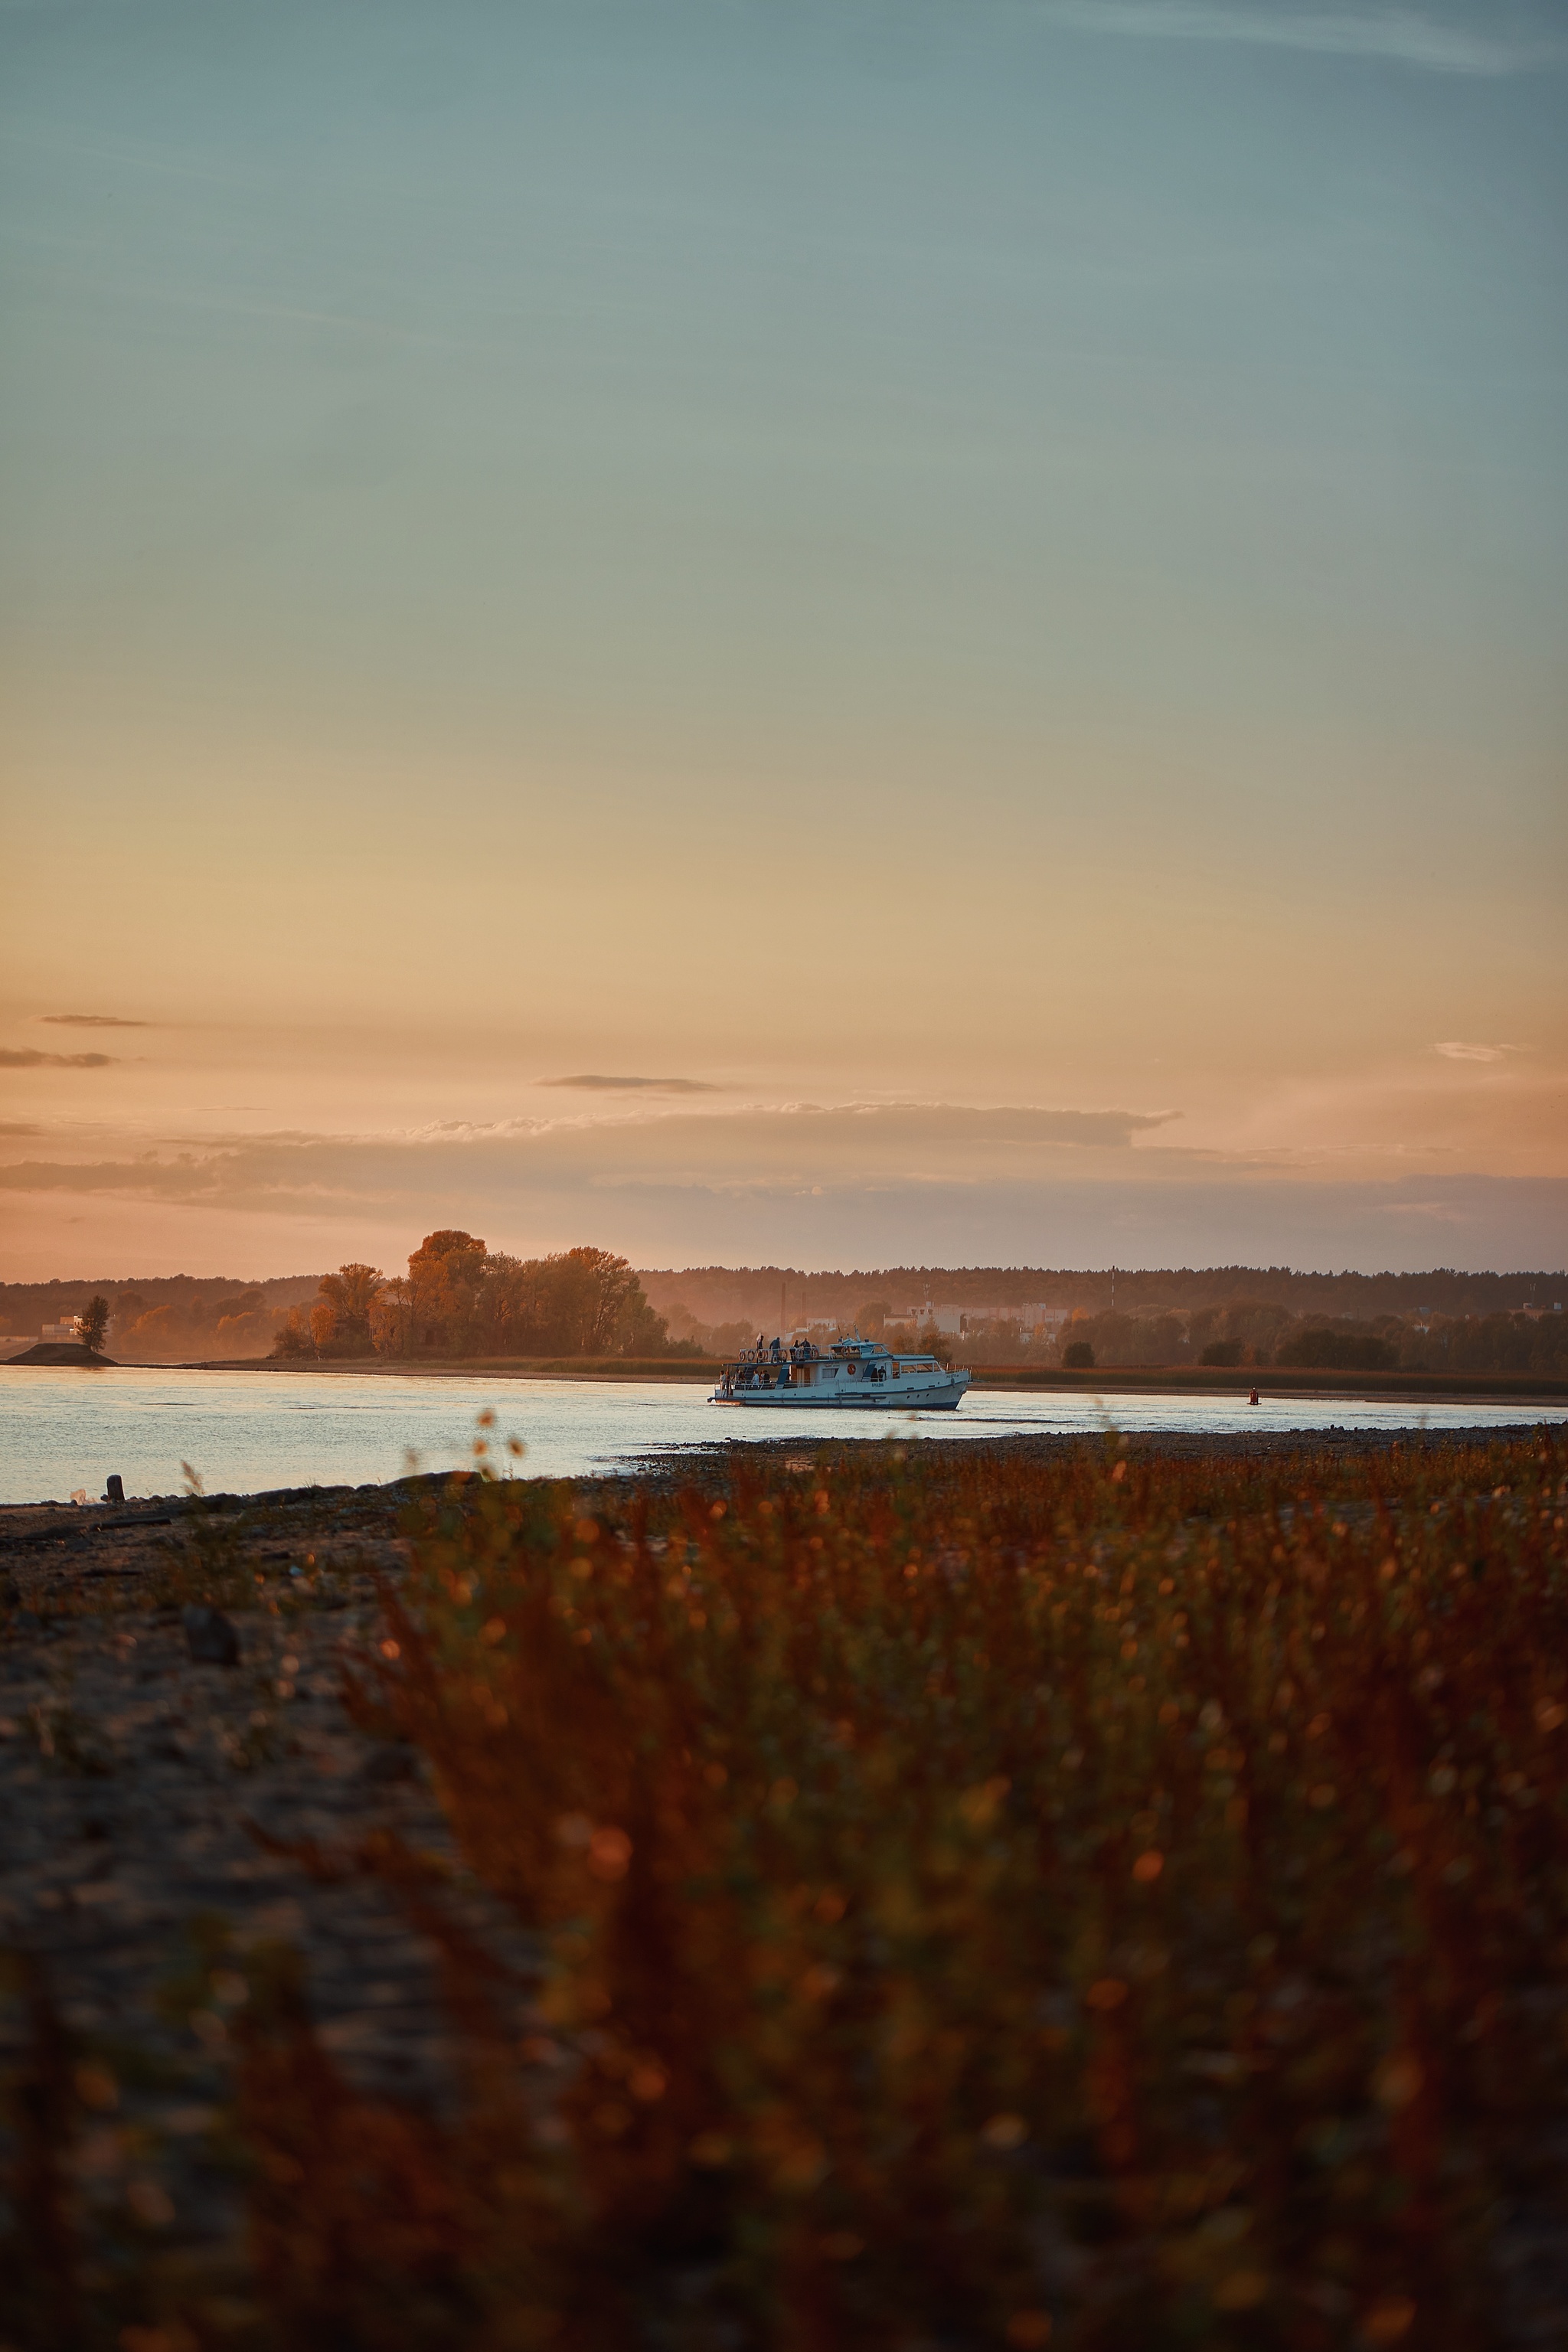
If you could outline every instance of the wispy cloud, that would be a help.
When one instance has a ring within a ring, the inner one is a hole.
[[[1498,1063],[1509,1055],[1525,1050],[1521,1046],[1506,1043],[1489,1044],[1451,1040],[1437,1043],[1432,1048],[1436,1054],[1448,1059],[1464,1062]]]
[[[1425,1173],[1391,1181],[1338,1181],[1176,1154],[1124,1115],[1073,1114],[974,1111],[938,1106],[728,1116],[705,1108],[521,1136],[419,1141],[378,1137],[275,1137],[81,1164],[0,1160],[0,1196],[78,1246],[67,1229],[83,1221],[101,1236],[134,1231],[146,1203],[222,1253],[296,1267],[308,1246],[325,1263],[353,1255],[393,1265],[428,1231],[458,1224],[521,1255],[591,1240],[624,1250],[642,1265],[723,1263],[862,1265],[1145,1264],[1428,1266],[1439,1234],[1444,1264],[1549,1267],[1561,1262],[1568,1181]]]
[[[621,1092],[644,1091],[671,1096],[713,1093],[725,1090],[716,1085],[680,1077],[659,1077],[581,1074],[544,1079],[537,1082],[545,1087],[603,1092]]]
[[[144,1021],[96,1013],[69,1013],[65,1014],[39,1016],[44,1025],[62,1025],[79,1028],[100,1029],[140,1029],[153,1025]]]
[[[60,1067],[65,1068],[94,1068],[107,1066],[116,1058],[101,1053],[62,1054],[33,1049],[0,1049],[0,1068]]]
[[[1440,16],[1414,7],[1374,5],[1317,9],[1275,5],[1275,0],[1040,0],[1047,17],[1072,30],[1123,37],[1237,43],[1393,62],[1436,72],[1497,77],[1563,61],[1568,47],[1561,34],[1542,32],[1531,24],[1500,24],[1496,11],[1476,8]]]
[[[1132,1148],[1178,1114],[907,1103],[664,1112],[649,1118],[445,1127],[418,1133],[342,1135],[278,1134],[247,1139],[176,1137],[132,1160],[0,1166],[0,1190],[122,1192],[142,1199],[220,1203],[297,1213],[332,1199],[363,1214],[399,1199],[415,1216],[424,1202],[477,1202],[486,1213],[540,1193],[583,1199],[600,1190],[679,1189],[708,1195],[809,1192],[813,1186],[883,1193],[890,1188],[1029,1181],[1047,1168],[1090,1160],[1101,1167],[1147,1157]]]

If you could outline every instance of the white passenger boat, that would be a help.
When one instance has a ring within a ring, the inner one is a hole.
[[[855,1334],[821,1349],[803,1339],[787,1347],[777,1338],[766,1348],[760,1338],[754,1348],[725,1360],[711,1402],[763,1408],[819,1408],[894,1410],[955,1410],[970,1384],[971,1373],[963,1368],[948,1369],[934,1355],[897,1351]]]

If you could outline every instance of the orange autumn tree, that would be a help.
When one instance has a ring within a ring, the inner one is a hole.
[[[557,1264],[567,1283],[578,1351],[588,1354],[636,1352],[640,1345],[657,1349],[664,1341],[666,1326],[647,1304],[637,1275],[624,1256],[586,1245],[567,1251]]]
[[[457,1355],[477,1351],[479,1345],[479,1303],[488,1262],[485,1241],[458,1229],[443,1229],[427,1235],[408,1260],[409,1340],[416,1350],[433,1349]]]

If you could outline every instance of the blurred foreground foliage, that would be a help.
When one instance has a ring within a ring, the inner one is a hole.
[[[317,2041],[289,1957],[258,1957],[238,2011],[232,2134],[250,2175],[247,2295],[221,2325],[171,2286],[145,2323],[100,2338],[141,2352],[242,2343],[331,2352],[583,2352],[1068,2347],[1074,2352],[1526,2342],[1531,2324],[1509,2233],[1564,2227],[1558,2165],[1568,2070],[1568,1585],[1563,1444],[1538,1442],[1357,1460],[1151,1462],[1112,1437],[1067,1462],[870,1445],[741,1470],[725,1496],[625,1494],[589,1518],[567,1487],[458,1481],[422,1512],[410,1578],[386,1595],[386,1638],[356,1668],[351,1703],[363,1725],[423,1750],[466,1866],[539,1936],[539,1974],[513,1985],[447,1914],[437,1867],[384,1836],[308,1867],[378,1874],[442,1946],[464,2097],[441,2117],[363,2096]],[[58,2270],[69,2225],[37,2184],[19,2200]]]

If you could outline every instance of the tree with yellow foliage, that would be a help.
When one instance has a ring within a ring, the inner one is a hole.
[[[358,1262],[350,1262],[320,1278],[320,1304],[331,1311],[332,1322],[326,1337],[338,1353],[366,1353],[372,1346],[371,1314],[385,1277],[380,1270]]]

